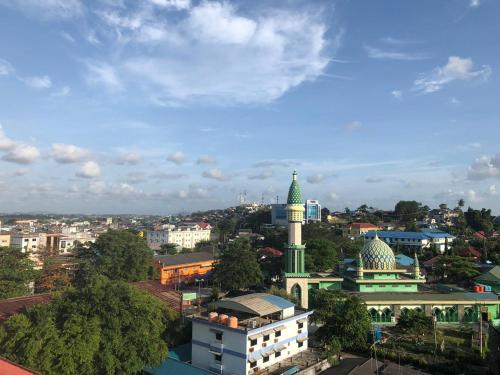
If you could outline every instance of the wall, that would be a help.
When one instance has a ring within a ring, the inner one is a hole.
[[[368,293],[375,292],[418,292],[417,284],[359,284],[359,291]]]

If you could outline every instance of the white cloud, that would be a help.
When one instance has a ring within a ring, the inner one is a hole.
[[[58,163],[65,164],[72,163],[76,163],[84,161],[90,157],[90,153],[89,150],[74,145],[68,144],[53,144],[50,154],[51,158]]]
[[[189,0],[149,0],[151,3],[163,8],[172,8],[180,10],[187,9],[189,9],[191,5],[191,1]]]
[[[123,85],[115,68],[107,63],[93,61],[95,62],[87,62],[86,64],[87,70],[86,79],[89,84],[94,85],[98,85],[106,87],[109,91],[114,92],[120,91],[123,89]]]
[[[103,194],[106,190],[107,185],[106,184],[104,181],[94,180],[90,180],[88,186],[88,192],[92,194]]]
[[[482,197],[475,191],[471,189],[467,191],[467,197],[468,201],[475,203],[479,202],[483,200],[483,197]]]
[[[487,80],[491,74],[491,68],[487,65],[483,65],[481,69],[477,70],[473,70],[473,62],[471,58],[462,58],[458,56],[450,56],[446,65],[441,67],[437,67],[429,74],[424,74],[418,79],[414,81],[414,90],[423,93],[431,93],[442,89],[444,85],[448,84],[454,81],[460,80],[465,81],[477,78]]]
[[[392,96],[396,99],[401,100],[403,96],[403,92],[400,90],[393,90],[391,93]]]
[[[117,164],[122,165],[136,165],[142,163],[143,159],[141,155],[135,152],[131,152],[121,156],[117,162]]]
[[[18,9],[32,16],[44,18],[69,18],[81,15],[84,10],[83,3],[79,0],[0,0],[0,4],[3,5]]]
[[[469,6],[472,7],[479,7],[480,5],[480,0],[470,0]]]
[[[490,185],[489,190],[489,195],[494,196],[498,194],[497,190],[496,189],[496,185]]]
[[[227,176],[223,175],[223,174],[220,170],[216,169],[210,169],[210,170],[203,172],[202,176],[205,178],[215,179],[216,180],[221,181],[225,181],[229,179]]]
[[[0,59],[0,76],[4,76],[12,74],[14,71],[14,69],[11,64],[7,61],[3,59]]]
[[[318,184],[324,181],[325,180],[325,176],[322,174],[317,174],[309,176],[306,179],[307,182],[311,184]]]
[[[207,155],[203,155],[199,157],[197,161],[197,164],[216,164],[216,160],[213,156]]]
[[[500,178],[500,153],[495,154],[497,155],[491,157],[483,156],[477,159],[469,166],[467,175],[468,179],[473,180],[481,180],[489,178]]]
[[[205,188],[196,184],[192,184],[187,188],[189,189],[183,189],[174,194],[174,198],[187,199],[202,199],[208,197],[208,190]]]
[[[178,151],[172,154],[167,157],[167,160],[179,165],[185,162],[186,161],[186,157],[184,153],[180,151]]]
[[[19,168],[21,169],[17,169],[14,173],[15,176],[22,176],[27,175],[30,171],[29,169],[25,168]]]
[[[273,172],[269,170],[265,171],[262,171],[261,173],[254,175],[249,176],[248,178],[254,180],[263,180],[271,178],[273,176]]]
[[[51,88],[52,86],[52,82],[49,76],[45,75],[44,76],[40,76],[26,77],[20,78],[25,84],[35,89],[41,90]]]
[[[60,34],[62,38],[71,43],[75,43],[75,39],[72,35],[67,32],[63,31],[62,31],[58,34]]]
[[[40,155],[39,150],[34,146],[23,144],[15,144],[2,158],[3,160],[19,164],[29,164],[35,161]]]
[[[428,55],[421,53],[408,52],[392,51],[385,50],[374,47],[369,46],[364,44],[364,48],[370,58],[376,59],[391,60],[398,60],[407,61],[420,60],[429,59]]]
[[[365,182],[370,183],[378,183],[383,181],[383,178],[381,177],[369,177],[365,179]]]
[[[62,88],[57,91],[54,92],[50,95],[53,97],[63,97],[69,95],[70,91],[71,93],[71,88],[68,86],[63,86]]]
[[[157,103],[173,104],[193,100],[206,100],[219,103],[266,103],[275,100],[292,88],[320,76],[330,61],[326,53],[326,25],[322,22],[320,13],[281,11],[271,11],[251,17],[240,13],[236,7],[227,2],[200,2],[192,8],[178,22],[163,26],[158,18],[155,27],[163,27],[168,38],[159,47],[126,59],[123,65],[125,71],[140,81],[142,88],[148,83]],[[122,28],[122,32],[132,34],[128,37],[135,42],[146,25],[151,26],[151,21],[133,30]],[[155,29],[155,35],[160,35],[160,30]]]
[[[127,182],[131,184],[137,184],[146,181],[146,175],[142,172],[131,172],[127,174]]]
[[[99,164],[93,161],[89,161],[82,165],[81,169],[77,172],[76,176],[78,177],[85,178],[95,178],[101,175],[101,170]]]
[[[331,199],[333,200],[337,200],[339,199],[339,195],[338,194],[334,192],[330,192],[330,194],[329,194]]]
[[[7,136],[1,126],[0,124],[0,151],[6,151],[11,149],[15,146],[15,142]]]
[[[356,120],[346,125],[345,126],[346,129],[350,131],[353,131],[361,129],[363,126],[363,124],[359,121]]]

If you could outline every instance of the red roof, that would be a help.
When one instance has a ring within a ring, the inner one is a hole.
[[[441,256],[437,255],[439,256],[436,256],[428,260],[423,262],[424,266],[432,266],[439,260]]]
[[[25,367],[10,361],[4,358],[0,358],[0,374],[3,375],[40,375],[40,373],[36,372]]]
[[[469,256],[471,257],[480,258],[482,254],[480,254],[482,253],[473,247],[469,247],[461,251],[460,255],[462,256],[469,257]]]
[[[157,280],[149,280],[145,281],[135,282],[131,284],[140,289],[161,301],[164,304],[170,307],[176,311],[180,312],[182,308],[182,293],[172,290],[167,287],[163,285]]]
[[[211,228],[211,225],[208,223],[204,222],[200,222],[198,223],[197,223],[200,228],[204,230],[207,229]]]
[[[0,322],[7,320],[12,315],[20,313],[33,306],[37,304],[47,303],[51,300],[52,296],[47,293],[43,294],[39,294],[31,296],[19,297],[12,298],[0,300]]]
[[[348,227],[353,228],[358,228],[360,229],[365,228],[374,229],[379,227],[375,225],[370,223],[352,223],[348,225]]]
[[[478,231],[474,233],[474,235],[475,237],[480,239],[493,238],[500,237],[500,232],[496,231],[493,232],[491,236],[490,236],[483,231]]]
[[[272,247],[263,247],[265,248],[261,248],[258,250],[259,254],[272,257],[279,257],[283,255],[284,254],[280,251]]]

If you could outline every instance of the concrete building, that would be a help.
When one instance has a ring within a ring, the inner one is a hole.
[[[160,230],[146,231],[146,238],[148,245],[151,249],[157,250],[164,244],[175,244],[184,248],[194,248],[197,243],[204,241],[210,241],[211,227],[208,223],[192,223],[184,224],[176,227],[170,226],[164,229]]]
[[[276,365],[283,360],[293,357],[308,348],[308,318],[312,311],[307,311],[296,308],[291,302],[280,297],[263,293],[255,293],[247,295],[221,300],[215,303],[215,311],[205,315],[199,314],[192,317],[192,364],[197,367],[209,370],[217,374],[226,374],[245,375],[255,373],[262,373],[262,370]]]
[[[321,206],[318,200],[306,200],[305,205],[305,222],[307,223],[312,222],[316,222],[321,221]]]
[[[208,273],[213,270],[213,266],[215,262],[214,256],[212,254],[204,252],[196,252],[194,253],[189,253],[173,255],[168,255],[155,257],[155,264],[159,271],[160,275],[160,283],[173,288],[182,283],[194,283],[196,278],[201,278]]]
[[[9,247],[11,244],[11,237],[10,233],[4,233],[0,232],[0,247]]]
[[[11,234],[11,245],[12,247],[21,249],[21,252],[26,253],[30,253],[39,251],[39,235],[34,233],[17,233],[15,234]]]
[[[415,232],[391,231],[370,231],[364,234],[365,240],[374,239],[376,235],[383,241],[391,246],[409,250],[421,252],[424,249],[434,248],[442,253],[444,253],[447,247],[451,247],[453,241],[455,237],[445,232],[434,230],[427,231]]]
[[[286,204],[272,204],[271,207],[271,223],[272,225],[281,226],[285,226],[288,224],[287,220],[286,211]]]
[[[369,223],[352,223],[347,225],[342,229],[342,233],[344,237],[359,237],[365,234],[370,231],[376,231],[382,229],[376,225]]]

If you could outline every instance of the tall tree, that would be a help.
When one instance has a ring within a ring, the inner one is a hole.
[[[49,305],[39,305],[23,314],[15,315],[8,319],[0,329],[0,355],[39,371],[47,375],[58,374],[135,374],[147,366],[157,366],[166,357],[167,347],[162,337],[168,326],[167,317],[172,318],[161,303],[144,293],[124,282],[111,281],[102,276],[97,276],[90,284],[83,288],[71,290],[56,298]]]
[[[257,260],[257,254],[251,247],[248,239],[241,238],[235,241],[229,245],[226,249],[221,252],[220,257],[214,268],[214,277],[216,282],[220,283],[222,289],[230,291],[244,289],[260,284],[263,279],[263,275]]]
[[[400,221],[405,222],[414,221],[422,216],[421,207],[422,209],[422,203],[415,201],[399,201],[395,207],[395,214],[399,217]]]
[[[474,210],[470,206],[464,214],[467,225],[476,231],[483,231],[488,234],[492,232],[494,227],[493,224],[493,217],[491,214],[491,209],[487,209],[483,208],[480,210]]]
[[[31,292],[30,283],[34,281],[36,274],[34,270],[34,263],[29,259],[27,254],[18,249],[7,247],[0,247],[0,299],[26,295]]]
[[[457,256],[443,256],[437,261],[434,273],[443,280],[445,280],[448,282],[455,282],[470,283],[474,277],[478,276],[480,273],[473,263],[468,259],[463,257]]]
[[[406,314],[402,314],[398,320],[397,327],[410,334],[421,336],[431,331],[433,327],[433,322],[432,317],[427,317],[423,311],[410,310]]]
[[[321,239],[314,240],[311,240],[306,243],[305,262],[306,272],[322,272],[333,269],[337,265],[338,261],[336,246],[332,241]]]
[[[79,260],[81,264],[78,274],[81,276],[93,271],[106,276],[112,280],[135,281],[145,280],[152,274],[153,256],[153,252],[147,245],[146,241],[138,236],[127,230],[110,230],[98,237],[95,243],[79,246],[76,251]]]
[[[316,310],[316,315],[319,312],[318,318],[324,323],[317,332],[317,336],[320,341],[326,347],[331,344],[332,337],[338,338],[341,348],[345,350],[362,350],[366,349],[371,328],[371,324],[365,303],[356,296],[346,294],[342,292],[318,291],[313,297],[313,305]]]

